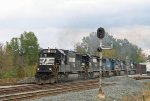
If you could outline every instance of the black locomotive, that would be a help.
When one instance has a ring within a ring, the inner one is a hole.
[[[98,75],[99,75],[99,61],[100,61],[99,57],[95,56],[90,56],[86,54],[80,54],[76,52],[67,50],[59,49],[42,49],[40,52],[39,64],[38,65],[35,76],[37,84],[38,83],[52,83],[60,81],[67,81],[70,74],[77,74],[79,79],[82,79],[93,78]],[[124,61],[114,59],[104,58],[102,59],[103,69],[103,76],[122,75],[128,74],[134,74],[136,73],[136,69],[134,64],[131,62],[128,63],[128,69],[125,67],[127,67],[127,63]]]

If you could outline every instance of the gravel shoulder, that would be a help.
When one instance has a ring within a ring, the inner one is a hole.
[[[126,77],[111,77],[109,78],[105,78],[103,79],[103,83],[110,84],[116,83],[115,85],[103,87],[103,90],[105,94],[106,98],[104,101],[122,101],[122,98],[126,96],[135,96],[139,94],[142,94],[143,91],[148,90],[148,87],[145,86],[145,82],[150,82],[150,79],[144,80],[137,80],[139,81]],[[85,90],[77,92],[69,92],[64,94],[60,94],[55,96],[49,96],[36,99],[30,100],[31,101],[101,101],[97,98],[98,92],[98,87],[97,89]]]

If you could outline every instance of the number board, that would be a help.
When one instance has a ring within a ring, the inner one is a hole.
[[[56,53],[56,50],[52,49],[48,49],[50,50],[47,49],[42,51],[44,52],[42,53]]]

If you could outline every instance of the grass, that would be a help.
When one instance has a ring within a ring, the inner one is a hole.
[[[150,101],[150,82],[144,84],[149,88],[147,90],[142,93],[144,94],[140,94],[135,96],[128,96],[123,98],[122,101]]]
[[[17,66],[19,67],[14,67],[12,66],[11,68],[7,69],[3,68],[5,69],[0,69],[0,85],[14,84],[19,80],[25,77],[33,77],[35,73],[36,65],[31,65],[33,66],[29,66],[23,67],[24,68]]]
[[[148,88],[147,91],[144,92],[145,100],[146,101],[150,101],[150,82],[146,83],[145,83]]]

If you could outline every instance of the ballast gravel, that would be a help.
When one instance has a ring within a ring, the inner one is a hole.
[[[121,99],[125,96],[134,96],[141,93],[142,95],[142,91],[149,89],[143,84],[146,82],[150,82],[150,79],[144,80],[139,80],[137,81],[131,78],[125,77],[124,78],[118,77],[109,77],[111,78],[107,78],[103,79],[103,83],[111,84],[115,83],[114,85],[103,87],[103,90],[105,94],[106,98],[106,99],[102,101],[121,101]],[[98,89],[85,90],[77,92],[69,92],[64,94],[60,94],[55,96],[51,96],[39,98],[38,99],[30,100],[31,101],[100,101],[97,97],[99,89],[97,88]]]

